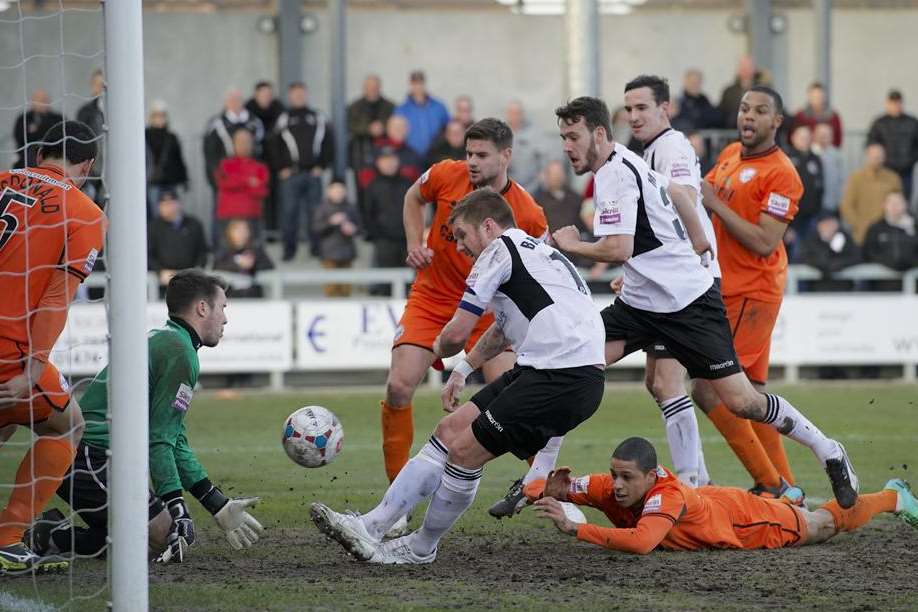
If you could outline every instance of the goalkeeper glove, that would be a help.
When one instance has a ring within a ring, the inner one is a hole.
[[[170,562],[183,563],[186,549],[195,542],[195,535],[193,522],[180,490],[162,496],[173,521],[172,528],[167,537],[167,547],[155,561],[162,563]]]
[[[262,525],[246,510],[260,501],[260,497],[227,498],[220,489],[212,484],[206,477],[191,488],[191,492],[212,515],[217,523],[226,534],[227,539],[233,548],[240,549],[251,547],[258,539],[263,530]]]

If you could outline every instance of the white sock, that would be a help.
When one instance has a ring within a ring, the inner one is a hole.
[[[482,468],[470,470],[450,463],[446,463],[440,486],[434,494],[428,508],[421,528],[410,536],[410,544],[413,551],[420,556],[427,556],[436,549],[439,541],[472,503],[476,495],[482,472]]]
[[[801,413],[784,398],[773,394],[766,394],[767,408],[766,415],[762,422],[771,425],[780,433],[809,448],[824,465],[827,460],[840,457],[841,453],[837,443],[827,437]]]
[[[703,450],[703,446],[699,429],[698,446],[698,476],[699,486],[706,486],[710,484],[711,480],[705,461]]]
[[[529,470],[523,479],[523,486],[533,481],[547,478],[549,473],[554,470],[564,437],[558,436],[549,439],[544,448],[537,453],[534,458]]]
[[[700,437],[698,429],[698,424],[692,401],[688,396],[685,395],[659,402],[674,469],[678,477],[683,483],[692,487],[698,486],[699,474],[699,455]]]
[[[409,461],[390,485],[381,502],[369,512],[360,517],[371,537],[380,539],[398,519],[407,514],[422,500],[432,495],[440,484],[448,452],[446,448],[434,435],[429,440],[415,456]]]

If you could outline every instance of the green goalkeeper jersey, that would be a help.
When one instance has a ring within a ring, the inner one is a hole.
[[[193,393],[199,374],[199,362],[197,350],[202,344],[196,332],[182,320],[172,317],[164,327],[150,331],[148,338],[149,362],[149,456],[150,474],[155,495],[161,495],[190,487],[208,476],[197,459],[187,440],[185,422],[185,416],[191,405]],[[110,445],[110,423],[108,417],[107,389],[108,365],[93,380],[80,400],[85,426],[82,441],[88,445],[108,449]]]

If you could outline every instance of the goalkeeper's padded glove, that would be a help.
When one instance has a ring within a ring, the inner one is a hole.
[[[173,524],[167,539],[167,549],[157,558],[157,562],[175,562],[180,563],[184,561],[185,552],[190,545],[194,543],[195,539],[194,525],[191,517],[180,490],[165,494],[162,497],[172,518]]]
[[[236,549],[248,548],[258,541],[260,533],[264,530],[262,526],[246,509],[261,501],[259,497],[227,498],[220,489],[212,484],[206,477],[191,487],[191,491],[204,507],[213,515],[216,522],[224,531],[231,546]]]

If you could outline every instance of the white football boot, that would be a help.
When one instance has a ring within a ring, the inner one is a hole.
[[[433,562],[436,558],[437,551],[436,549],[426,556],[420,556],[413,551],[410,544],[410,536],[404,536],[399,538],[386,541],[377,547],[375,553],[369,560],[370,563],[385,564],[427,564]]]
[[[321,503],[313,503],[311,507],[310,516],[320,531],[340,544],[351,554],[360,561],[370,561],[376,552],[381,542],[371,537],[357,513],[337,513]]]

